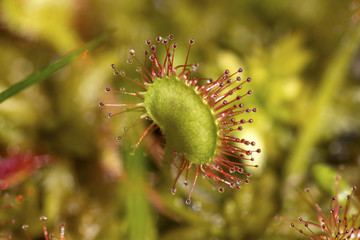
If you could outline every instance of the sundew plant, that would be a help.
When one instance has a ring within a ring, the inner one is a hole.
[[[241,101],[245,96],[253,94],[251,90],[242,91],[242,85],[251,81],[249,77],[244,80],[238,75],[243,72],[242,67],[232,74],[228,69],[216,79],[194,77],[190,75],[196,71],[199,65],[188,63],[190,48],[194,43],[193,39],[189,40],[189,47],[184,64],[178,66],[174,65],[175,51],[178,45],[172,42],[175,35],[171,35],[167,38],[157,37],[155,45],[151,45],[151,41],[147,39],[146,43],[150,48],[150,54],[151,70],[146,69],[146,60],[149,51],[145,51],[145,63],[140,62],[136,57],[134,50],[130,50],[131,58],[127,61],[132,64],[134,60],[141,66],[137,70],[141,76],[141,82],[127,77],[123,69],[119,72],[113,64],[114,75],[119,75],[124,79],[138,85],[141,90],[135,92],[117,91],[106,87],[107,92],[114,92],[138,97],[142,102],[134,104],[121,103],[117,104],[100,102],[100,106],[127,108],[125,110],[114,113],[109,113],[110,117],[127,112],[138,111],[142,113],[139,119],[149,119],[153,121],[147,128],[136,145],[134,151],[147,134],[152,132],[159,128],[165,136],[166,143],[165,160],[171,161],[178,170],[171,192],[175,195],[176,189],[176,184],[181,174],[185,172],[184,185],[188,185],[188,171],[193,167],[195,171],[195,176],[186,203],[191,204],[190,198],[200,171],[205,178],[213,181],[219,192],[223,192],[224,188],[220,185],[228,185],[233,188],[240,188],[242,183],[249,183],[250,173],[245,172],[244,167],[259,167],[253,163],[253,152],[261,153],[260,149],[253,150],[249,146],[255,146],[255,142],[234,136],[234,131],[242,131],[244,123],[253,123],[252,119],[247,120],[237,118],[247,113],[257,112],[257,108],[245,108]],[[163,43],[165,50],[164,59],[160,59],[157,53],[158,45]],[[201,80],[205,84],[198,84]]]
[[[0,239],[123,239],[138,240],[197,239],[359,239],[359,192],[350,186],[360,186],[360,113],[360,53],[360,1],[353,0],[260,1],[256,0],[194,1],[112,1],[77,1],[1,0],[0,8]],[[297,189],[310,189],[304,192]]]

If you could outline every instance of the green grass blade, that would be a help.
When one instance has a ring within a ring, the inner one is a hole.
[[[0,103],[30,86],[40,81],[45,79],[63,67],[71,62],[87,50],[92,49],[97,46],[105,40],[106,40],[108,36],[107,34],[104,34],[85,45],[81,48],[65,56],[58,60],[54,63],[49,66],[38,72],[34,73],[23,80],[13,85],[4,91],[0,93]]]
[[[127,181],[126,190],[126,206],[128,226],[126,237],[127,240],[149,239],[147,240],[155,239],[155,230],[153,217],[149,201],[147,196],[146,189],[145,179],[146,171],[146,163],[147,159],[143,156],[141,147],[139,147],[134,155],[130,153],[131,149],[127,148],[123,149],[123,156],[125,160],[124,166],[128,177]]]
[[[330,61],[328,66],[321,80],[321,84],[317,93],[313,101],[313,107],[310,112],[308,120],[302,129],[300,136],[293,149],[286,164],[285,169],[288,182],[290,182],[294,185],[298,185],[302,181],[308,170],[311,162],[311,150],[316,144],[322,133],[323,134],[321,126],[324,120],[323,113],[327,106],[331,106],[334,96],[339,93],[337,91],[341,85],[346,79],[346,74],[351,63],[359,47],[360,37],[360,22],[356,22],[353,26],[341,40],[337,49],[334,53],[333,57]]]

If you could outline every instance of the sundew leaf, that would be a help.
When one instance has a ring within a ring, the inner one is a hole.
[[[45,79],[54,73],[68,64],[81,55],[94,48],[100,44],[107,39],[108,35],[104,34],[98,37],[85,45],[79,49],[63,57],[47,67],[40,71],[32,74],[23,80],[11,86],[4,91],[0,93],[0,103],[32,85],[40,81]]]

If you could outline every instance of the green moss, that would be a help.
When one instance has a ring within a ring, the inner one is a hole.
[[[178,153],[182,153],[190,163],[201,164],[210,162],[216,152],[218,136],[217,134],[218,130],[216,119],[208,104],[205,103],[200,95],[191,87],[185,84],[183,80],[174,77],[172,78],[165,77],[156,79],[153,84],[149,85],[148,90],[145,95],[144,105],[149,115],[153,120],[162,130],[166,137],[167,147],[168,151],[175,149]]]

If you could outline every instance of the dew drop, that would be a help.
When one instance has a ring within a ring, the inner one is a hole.
[[[240,68],[236,71],[240,73],[244,71],[242,70],[244,69]]]
[[[135,52],[132,48],[130,51],[130,55],[135,56]]]
[[[101,107],[103,107],[105,104],[102,102],[100,102],[99,105]]]
[[[224,192],[224,188],[223,187],[219,187],[218,190],[221,194],[222,193]]]
[[[113,69],[115,69],[115,64],[111,64],[111,66],[109,66]]]
[[[150,39],[149,41],[148,39],[146,42],[147,45],[150,45],[151,43]]]
[[[109,118],[113,117],[113,113],[109,113],[108,115],[108,119]]]
[[[187,205],[190,205],[191,204],[191,200],[189,199],[187,199],[186,202]]]
[[[117,142],[118,141],[121,141],[122,137],[120,136],[116,137]]]
[[[195,41],[194,39],[190,39],[189,41],[190,45],[193,45]]]
[[[171,191],[171,192],[174,196],[177,190],[176,189],[176,188],[172,188]]]

